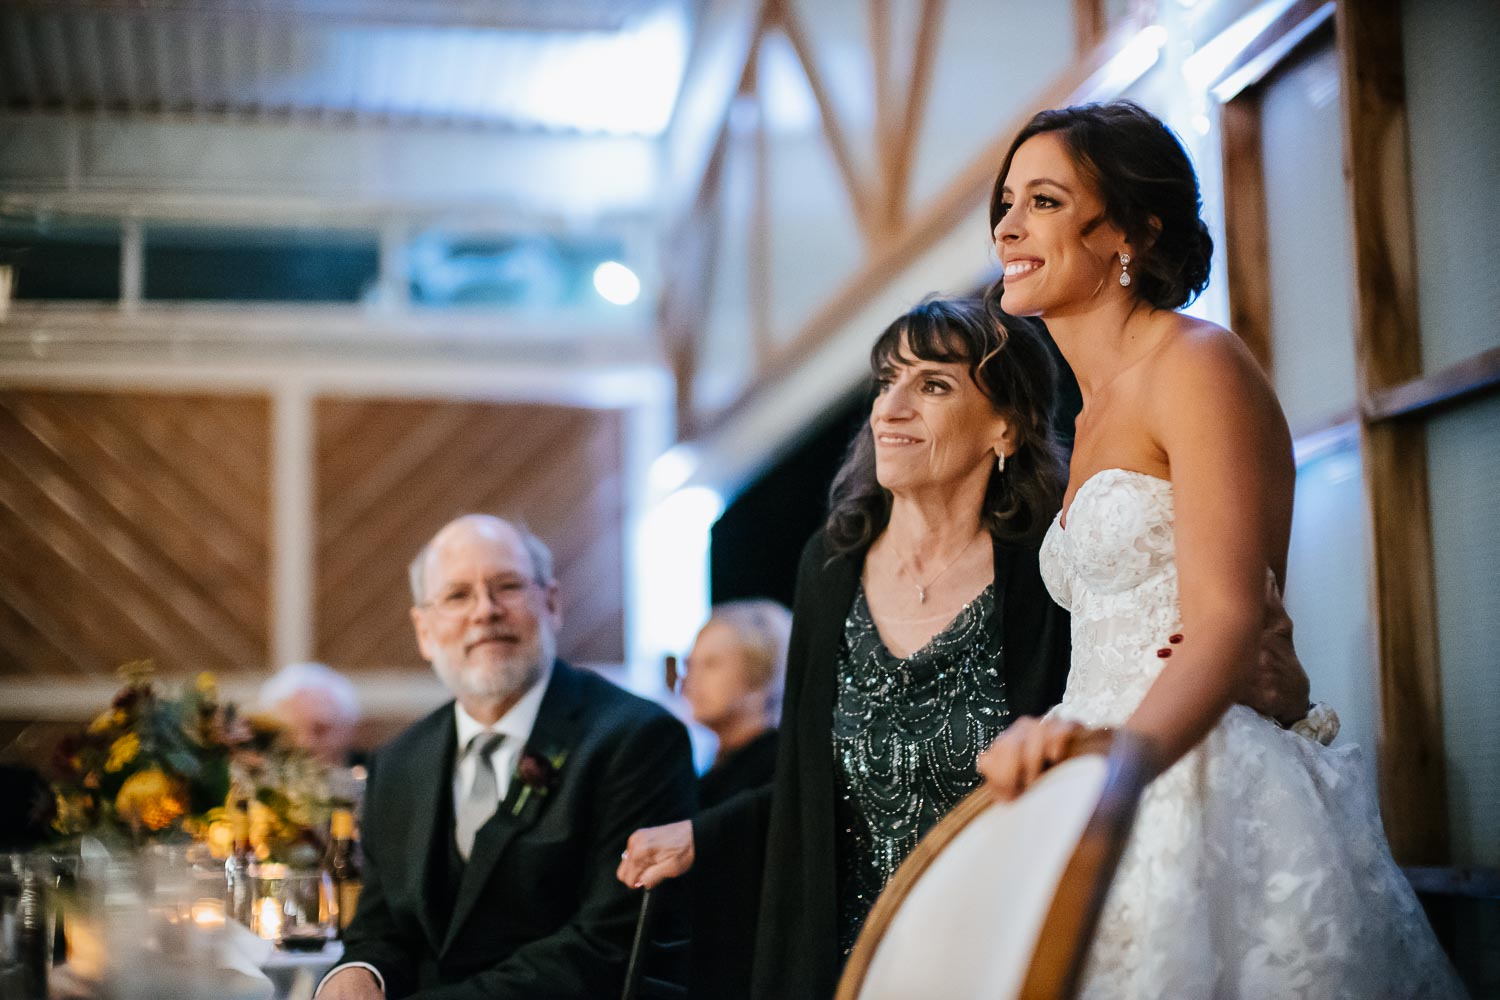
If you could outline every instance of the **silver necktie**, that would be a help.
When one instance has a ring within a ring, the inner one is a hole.
[[[478,831],[498,809],[498,782],[492,759],[493,754],[504,738],[502,734],[482,732],[472,738],[464,754],[474,757],[474,774],[467,793],[459,804],[456,817],[455,830],[456,845],[461,856],[468,860]]]

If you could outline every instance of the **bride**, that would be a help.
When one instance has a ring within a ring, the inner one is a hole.
[[[1004,271],[1000,305],[1007,313],[1042,317],[1079,380],[1083,395],[1064,506],[1042,545],[1041,569],[1052,596],[1072,613],[1073,658],[1064,700],[1046,718],[1017,720],[980,758],[980,772],[1002,798],[1017,795],[1087,727],[1124,726],[1148,741],[1161,773],[1144,796],[1090,955],[1083,997],[1450,997],[1464,993],[1384,842],[1375,801],[1351,748],[1328,750],[1233,702],[1242,673],[1254,664],[1267,586],[1284,584],[1295,474],[1287,425],[1265,376],[1239,339],[1221,327],[1176,312],[1207,285],[1212,242],[1201,220],[1197,178],[1176,136],[1140,107],[1124,102],[1041,112],[1012,143],[991,198],[991,224]]]

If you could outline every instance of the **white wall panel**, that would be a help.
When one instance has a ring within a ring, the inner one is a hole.
[[[1273,371],[1275,388],[1294,431],[1317,425],[1352,406],[1355,399],[1352,233],[1342,162],[1338,72],[1334,51],[1326,50],[1290,68],[1266,86],[1262,100],[1262,133],[1268,223]]]
[[[1372,788],[1376,780],[1375,766],[1377,717],[1376,654],[1369,599],[1368,537],[1362,511],[1361,467],[1356,436],[1351,432],[1346,440],[1298,466],[1296,500],[1289,554],[1286,605],[1294,623],[1295,646],[1310,678],[1312,699],[1333,706],[1342,721],[1337,746],[1360,745]]]
[[[1435,419],[1429,424],[1428,443],[1441,664],[1445,751],[1447,756],[1453,863],[1500,867],[1500,724],[1500,645],[1496,641],[1497,617],[1500,613],[1500,399],[1493,398]]]
[[[1490,0],[1408,0],[1403,6],[1403,20],[1419,300],[1425,370],[1435,371],[1500,345],[1500,283],[1494,275],[1500,252],[1500,128],[1500,58],[1496,57],[1496,39],[1500,37],[1500,5]]]

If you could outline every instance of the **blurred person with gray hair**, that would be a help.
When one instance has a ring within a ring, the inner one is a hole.
[[[776,727],[780,714],[792,613],[784,606],[767,598],[722,603],[713,608],[688,657],[682,692],[691,707],[693,719],[713,733],[719,742],[713,766],[699,779],[699,807],[714,806],[742,791],[769,784],[773,776],[776,752]]]
[[[260,690],[258,699],[262,709],[284,724],[294,744],[306,751],[323,764],[340,767],[349,763],[356,727],[361,717],[361,709],[354,685],[343,675],[321,662],[289,663],[267,680]]]

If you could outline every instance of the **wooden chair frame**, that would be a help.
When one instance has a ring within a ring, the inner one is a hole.
[[[1108,754],[1108,770],[1101,796],[1067,864],[1045,918],[1019,996],[1024,1000],[1063,1000],[1075,994],[1097,922],[1131,827],[1138,801],[1152,773],[1147,747],[1136,737],[1098,729],[1075,743],[1067,758],[1091,754]],[[949,844],[996,800],[983,786],[970,794],[922,839],[892,877],[867,918],[840,981],[835,1000],[857,1000],[871,964],[889,926],[915,884]]]

